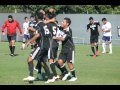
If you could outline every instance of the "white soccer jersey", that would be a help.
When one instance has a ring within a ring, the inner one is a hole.
[[[24,22],[23,24],[24,34],[29,35],[29,32],[27,28],[29,27],[29,22]]]
[[[102,26],[102,29],[105,30],[110,30],[110,32],[103,32],[103,35],[106,36],[112,36],[111,31],[111,29],[112,27],[110,22],[108,22]]]
[[[59,31],[59,27],[56,29],[58,29],[57,32],[56,37],[60,37],[63,36],[63,33],[60,29]],[[61,42],[63,41],[58,41],[59,44],[63,43]],[[58,26],[59,26],[59,25],[58,24]]]

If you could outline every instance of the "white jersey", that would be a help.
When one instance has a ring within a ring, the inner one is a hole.
[[[103,32],[103,36],[112,36],[111,31],[111,29],[112,27],[110,22],[108,22],[102,26],[102,29],[105,30],[110,30],[110,32]]]
[[[24,34],[29,35],[29,32],[27,28],[29,27],[29,22],[24,22],[23,25]]]
[[[58,28],[57,32],[56,37],[60,37],[63,36],[63,32],[60,30],[59,29],[59,25]],[[62,41],[58,41],[59,44],[62,44]]]

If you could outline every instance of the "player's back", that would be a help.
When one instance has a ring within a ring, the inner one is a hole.
[[[40,35],[40,47],[43,48],[49,49],[50,45],[49,38],[50,40],[50,34],[48,28],[47,30],[47,25],[45,23],[41,22],[38,24],[38,32]]]
[[[50,43],[51,43],[53,48],[57,47],[58,45],[57,40],[53,39],[53,36],[56,36],[57,32],[58,28],[57,30],[58,27],[55,23],[51,22],[47,24],[48,29],[49,29],[51,37],[50,35]]]

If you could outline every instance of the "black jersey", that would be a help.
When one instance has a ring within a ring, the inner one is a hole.
[[[72,36],[72,31],[70,27],[69,26],[66,30],[62,30],[63,34],[62,36],[63,36],[65,40],[63,41],[62,42],[62,50],[66,50],[67,48],[67,50],[72,49],[74,50],[75,49]]]
[[[46,30],[47,26],[45,23],[41,22],[39,22],[37,26],[37,29],[39,30],[37,30],[40,35],[40,37],[38,45],[42,48],[44,48],[49,49],[50,45],[49,38],[50,38],[50,34],[48,29],[47,28]]]
[[[90,23],[86,26],[88,27],[86,28],[91,30],[91,35],[99,35],[98,28],[99,25],[100,27],[100,23],[99,22],[95,22],[92,24]]]
[[[49,29],[51,37],[50,35],[50,44],[52,48],[54,48],[58,47],[58,45],[57,40],[53,39],[53,36],[56,36],[57,32],[57,29],[58,27],[55,23],[51,22],[47,24],[47,28]]]
[[[35,26],[37,22],[35,21],[30,21],[29,23],[29,27],[35,28],[37,26]],[[29,32],[30,34],[34,34],[33,33],[30,29]]]

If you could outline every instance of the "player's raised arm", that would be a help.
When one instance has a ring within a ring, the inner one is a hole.
[[[64,41],[66,39],[63,37],[54,37],[52,38],[60,41]]]
[[[56,19],[54,18],[51,19],[43,22],[46,23],[52,22],[56,23]]]

